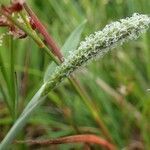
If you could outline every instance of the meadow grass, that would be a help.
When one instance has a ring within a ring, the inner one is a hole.
[[[148,149],[150,146],[149,124],[150,120],[150,93],[146,90],[150,88],[150,67],[149,63],[150,57],[149,46],[150,40],[150,35],[148,32],[136,41],[130,42],[122,47],[118,47],[115,52],[111,52],[102,59],[92,62],[85,68],[80,69],[75,75],[90,97],[86,99],[91,100],[93,105],[97,108],[99,116],[103,122],[115,144],[119,149],[127,147],[132,147],[134,144],[138,147],[145,147],[142,149]],[[44,73],[49,63],[49,58],[30,38],[14,40],[12,46],[12,39],[4,37],[3,46],[0,47],[0,63],[1,67],[0,82],[0,130],[0,139],[2,140],[10,127],[15,121],[17,117],[42,83]],[[60,47],[64,44],[69,35],[83,20],[88,19],[82,35],[82,39],[89,34],[102,28],[107,24],[120,18],[124,18],[131,15],[135,12],[149,14],[150,1],[144,0],[116,0],[112,1],[98,0],[84,0],[80,1],[72,0],[55,0],[41,1],[35,0],[28,3],[39,17]],[[95,134],[103,137],[103,134],[87,105],[84,103],[68,81],[66,79],[60,86],[49,94],[47,100],[32,116],[20,134],[17,138],[18,140],[33,139],[48,139],[57,137],[87,133]],[[73,148],[82,149],[82,145],[65,145],[55,146],[60,150]],[[24,144],[20,145],[14,144],[12,149],[28,149],[28,145]],[[100,148],[96,146],[91,146],[96,149]],[[0,3],[8,3],[5,0]],[[15,105],[18,100],[18,106]],[[7,100],[4,104],[4,99]],[[11,63],[15,65],[10,66]]]

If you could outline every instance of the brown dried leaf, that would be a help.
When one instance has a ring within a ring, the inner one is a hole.
[[[102,138],[95,135],[89,134],[83,134],[81,135],[76,135],[64,137],[59,138],[55,139],[47,140],[40,141],[42,140],[33,140],[21,141],[17,141],[15,142],[19,144],[23,143],[27,143],[31,145],[40,145],[45,146],[53,144],[57,144],[72,143],[84,143],[97,144],[106,148],[109,150],[114,150],[116,149],[115,146],[110,143],[106,140]]]

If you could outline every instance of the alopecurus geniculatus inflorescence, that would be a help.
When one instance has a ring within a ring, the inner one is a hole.
[[[106,26],[103,30],[96,32],[85,38],[85,40],[81,42],[79,48],[71,53],[60,66],[58,66],[54,72],[49,80],[47,85],[44,94],[47,93],[49,88],[53,88],[57,85],[66,77],[67,77],[74,71],[79,67],[85,64],[95,58],[104,56],[108,51],[130,40],[136,39],[144,32],[148,29],[150,22],[150,17],[146,15],[134,13],[132,16],[125,19],[122,19],[119,21],[114,22]]]

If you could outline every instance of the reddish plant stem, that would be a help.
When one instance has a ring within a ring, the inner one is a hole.
[[[107,141],[106,140],[95,135],[89,134],[84,134],[82,135],[77,135],[64,137],[55,139],[47,140],[31,140],[21,141],[17,141],[15,142],[19,144],[23,143],[27,143],[31,145],[40,145],[45,146],[53,144],[58,144],[73,143],[84,143],[97,144],[106,148],[109,150],[116,150],[115,146],[111,144]]]
[[[27,12],[33,21],[34,25],[35,23],[36,28],[39,32],[40,33],[42,34],[45,40],[49,46],[52,50],[53,53],[58,57],[60,62],[62,63],[64,61],[63,56],[59,48],[53,39],[47,31],[46,28],[45,28],[37,17],[36,15],[30,8],[26,3],[24,3],[24,7]],[[77,89],[80,89],[83,93],[83,94],[78,94],[82,97],[81,98],[85,100],[85,98],[90,101],[89,99],[90,99],[88,95],[85,91],[81,84],[71,75],[69,79],[72,84],[75,88],[78,93],[82,93]],[[103,134],[107,137],[108,140],[109,138],[109,141],[113,142],[113,141],[107,129],[104,125],[102,121],[101,122],[101,118],[100,120],[96,114],[96,117],[94,113],[94,117],[95,119],[98,124],[102,129]],[[84,94],[84,97],[82,95]]]
[[[63,56],[61,53],[59,48],[53,39],[49,34],[44,26],[39,20],[35,14],[26,3],[24,3],[24,7],[27,12],[33,21],[34,24],[37,30],[43,35],[44,39],[48,45],[52,50],[53,54],[58,57],[60,61],[62,60]]]

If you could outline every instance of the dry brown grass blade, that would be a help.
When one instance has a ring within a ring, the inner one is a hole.
[[[59,138],[55,139],[45,140],[34,140],[18,141],[14,142],[18,144],[26,143],[30,145],[38,145],[45,146],[53,144],[58,144],[73,143],[82,143],[97,144],[108,149],[109,150],[116,150],[115,146],[109,143],[109,142],[102,138],[92,134],[84,134],[80,135],[76,135],[64,137]]]

